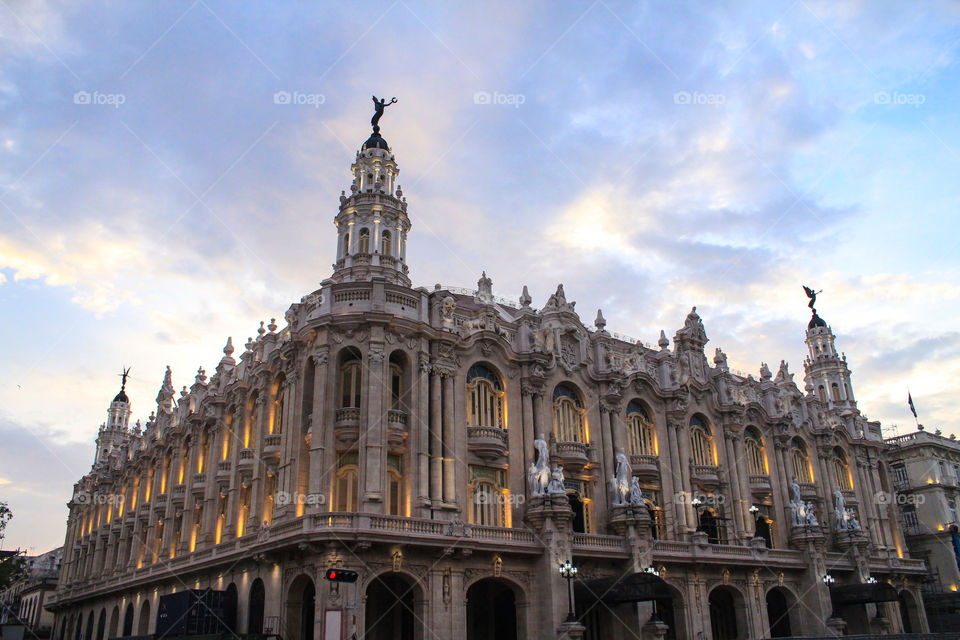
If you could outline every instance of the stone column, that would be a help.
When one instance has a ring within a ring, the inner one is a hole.
[[[386,424],[385,410],[383,406],[383,388],[385,384],[385,358],[382,345],[371,343],[366,360],[368,367],[368,380],[366,386],[366,421],[361,411],[361,454],[365,461],[362,492],[362,498],[366,511],[383,512],[384,469],[381,464]]]
[[[419,355],[416,404],[415,411],[408,418],[408,425],[415,430],[410,436],[415,435],[417,446],[417,508],[416,515],[428,518],[429,512],[428,508],[430,499],[430,467],[431,463],[430,440],[430,414],[429,410],[430,400],[430,368],[429,355],[423,351]]]
[[[456,436],[454,401],[454,391],[453,386],[455,378],[451,370],[442,378],[443,394],[443,440],[442,444],[443,456],[443,502],[447,505],[454,505],[456,501],[456,458],[455,454]]]
[[[250,445],[254,455],[254,462],[251,476],[250,503],[246,531],[255,531],[261,526],[262,520],[267,470],[264,464],[262,455],[264,439],[267,433],[270,417],[270,383],[258,394],[256,401],[258,408],[256,412],[257,424],[252,426],[252,438]]]
[[[684,481],[680,459],[678,440],[678,423],[667,418],[666,427],[668,444],[669,472],[674,494],[668,497],[664,495],[664,503],[668,501],[672,504],[675,515],[675,522],[674,537],[680,539],[689,529],[685,504],[688,498],[686,485]],[[663,466],[661,466],[661,475],[663,475]]]
[[[525,451],[530,447],[535,437],[534,432],[535,427],[533,413],[533,397],[534,389],[529,383],[521,382],[522,424],[522,435],[523,433],[522,445]],[[527,467],[525,466],[523,470],[524,485],[525,489],[524,494],[530,496],[530,488],[527,484]],[[531,458],[530,462],[534,462]]]
[[[755,535],[755,520],[749,510],[753,505],[753,495],[751,491],[749,480],[749,469],[747,465],[744,438],[742,431],[733,435],[732,444],[735,457],[741,497],[740,506],[740,511],[743,524],[744,537],[748,539]]]
[[[778,545],[785,548],[789,543],[790,534],[793,524],[792,512],[790,506],[790,488],[792,483],[787,472],[787,457],[786,452],[790,444],[787,438],[775,438],[775,458],[777,469],[778,482],[781,486],[774,498],[774,508],[779,504],[781,508],[783,526],[778,528],[780,532]]]
[[[738,472],[738,462],[734,450],[733,439],[735,434],[727,430],[724,426],[724,456],[726,460],[728,485],[731,494],[732,504],[734,534],[729,540],[744,538],[749,535],[743,519],[742,506],[743,499]]]
[[[435,366],[430,376],[430,411],[429,420],[430,442],[430,499],[433,508],[439,508],[443,500],[442,487],[442,463],[443,459],[442,444],[442,411],[441,380],[439,372]]]
[[[689,437],[682,430],[682,423],[677,424],[677,435],[679,454],[679,467],[682,477],[685,495],[684,507],[686,514],[686,523],[688,523],[688,528],[692,528],[696,526],[696,519],[691,501],[693,492],[692,485],[690,464],[691,458]]]
[[[305,487],[308,495],[314,498],[305,505],[304,513],[312,514],[321,511],[323,506],[330,510],[330,504],[322,504],[321,496],[327,496],[324,483],[328,478],[324,467],[326,450],[324,434],[333,434],[325,418],[335,405],[335,399],[327,394],[328,387],[334,386],[336,375],[329,375],[329,348],[325,345],[317,347],[314,354],[314,382],[312,390],[303,389],[303,393],[312,393],[313,397],[309,428],[289,435],[296,440],[295,448],[300,458],[298,465],[298,486]]]

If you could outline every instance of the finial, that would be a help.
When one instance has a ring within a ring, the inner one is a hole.
[[[264,327],[265,323],[264,321],[260,321],[260,325],[257,331],[258,335],[261,337],[266,333],[266,329]]]
[[[661,330],[660,335],[658,342],[658,346],[663,350],[667,349],[669,345],[669,341],[665,334],[664,330]]]
[[[372,97],[375,108],[375,113],[371,120],[372,129],[374,134],[379,134],[380,128],[378,123],[382,116],[386,107],[397,102],[397,98],[393,97],[388,103],[385,98],[378,99],[374,94]]]
[[[254,342],[252,337],[248,337],[248,341],[245,345],[247,353],[248,352],[252,352],[255,345],[255,342]]]
[[[598,312],[594,324],[598,331],[603,332],[606,325],[606,321],[602,314],[602,310],[598,308]]]
[[[180,395],[181,397],[185,397],[189,395],[189,392],[186,386],[187,385],[184,385],[181,390]]]
[[[278,327],[276,323],[276,319],[271,317],[270,322],[270,324],[266,326],[269,329],[270,333],[274,333]]]
[[[206,376],[205,371],[202,366],[198,368],[195,382],[201,384],[206,384]]]
[[[125,385],[131,368],[127,367],[122,369],[122,373],[120,374],[122,378],[122,382],[121,391],[125,390]]]
[[[232,337],[228,337],[227,343],[223,350],[226,357],[231,357],[233,352],[234,352],[234,348],[232,342]]]
[[[526,285],[524,285],[519,300],[521,308],[528,309],[532,301],[532,298],[529,293],[528,289]]]

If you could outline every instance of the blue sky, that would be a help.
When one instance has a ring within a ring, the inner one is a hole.
[[[908,385],[927,428],[959,431],[956,381],[960,376],[960,239],[958,217],[960,7],[947,2],[563,3],[425,4],[411,1],[351,3],[113,2],[91,3],[1,0],[0,5],[0,328],[7,337],[0,369],[0,495],[16,513],[3,545],[45,550],[61,543],[70,489],[91,464],[95,433],[118,386],[121,365],[134,367],[128,388],[137,418],[149,416],[167,364],[178,387],[191,384],[198,366],[213,370],[228,335],[238,344],[328,276],[335,246],[333,218],[356,149],[369,133],[370,94],[399,97],[380,124],[397,157],[413,224],[407,256],[414,284],[472,286],[486,269],[499,296],[515,297],[526,283],[539,307],[560,281],[588,323],[602,306],[609,329],[655,343],[661,328],[671,336],[695,304],[714,347],[723,347],[735,368],[753,372],[784,359],[801,375],[807,313],[801,282],[824,289],[817,306],[849,358],[861,411],[905,431],[913,422],[904,402]],[[301,104],[276,104],[278,91],[300,97]]]

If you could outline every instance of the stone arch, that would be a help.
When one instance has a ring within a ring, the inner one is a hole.
[[[250,588],[248,599],[247,634],[263,634],[265,602],[265,586],[263,580],[258,577],[253,582]]]
[[[923,626],[917,599],[908,589],[902,589],[898,595],[898,600],[903,632],[906,633],[921,633],[923,630]]]
[[[478,577],[465,585],[466,606],[465,611],[466,618],[467,640],[515,640],[526,637],[526,622],[524,614],[528,605],[524,588],[517,582],[505,577],[488,575]],[[496,611],[498,615],[494,618],[488,615],[488,611]]]
[[[363,637],[369,640],[424,640],[425,601],[423,585],[418,578],[406,572],[385,571],[370,578],[363,586],[363,621],[361,626],[364,630]]]
[[[96,640],[105,640],[106,622],[107,622],[106,615],[106,610],[104,606],[101,610],[98,618],[96,636]]]
[[[92,640],[94,631],[94,617],[95,613],[92,609],[87,615],[87,622],[85,632],[83,636],[83,640]]]
[[[287,589],[285,612],[285,630],[284,638],[288,640],[312,640],[315,632],[316,612],[316,588],[313,580],[307,574],[299,574],[292,581]]]
[[[653,614],[669,627],[663,640],[682,640],[689,637],[688,630],[687,608],[682,591],[673,584],[667,583],[672,596],[672,600],[656,600]]]
[[[151,609],[149,599],[145,599],[141,606],[137,632],[138,635],[150,635],[150,630],[149,632]]]
[[[236,617],[236,609],[238,601],[238,589],[235,583],[231,582],[225,590],[228,603],[232,603],[231,608],[226,615],[224,621],[228,631],[235,634],[237,630]]]
[[[787,587],[776,585],[767,590],[765,597],[768,629],[764,632],[771,638],[799,635],[803,626],[798,616],[798,604],[796,595]]]
[[[119,628],[119,621],[120,613],[119,606],[115,605],[111,613],[107,634],[106,638],[112,638],[117,637]]]
[[[121,636],[127,637],[133,635],[134,615],[134,607],[132,602],[127,604],[124,616],[124,619]]]
[[[748,615],[744,596],[739,590],[730,585],[718,585],[711,590],[708,597],[709,611],[712,636],[713,640],[737,640],[749,637],[748,622]]]

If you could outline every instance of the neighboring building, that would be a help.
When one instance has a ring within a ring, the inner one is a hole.
[[[937,631],[956,630],[960,625],[960,536],[958,532],[958,502],[960,498],[960,443],[953,437],[922,431],[887,439],[890,449],[888,456],[897,498],[898,513],[911,556],[925,560],[931,572],[924,584],[924,601],[931,628]]]
[[[50,638],[54,620],[54,614],[45,608],[56,588],[62,559],[63,546],[38,556],[30,556],[25,559],[26,576],[0,593],[0,624],[23,624],[26,628],[24,638]]]
[[[176,395],[169,367],[145,430],[129,426],[131,407],[122,389],[99,433],[94,468],[77,483],[70,505],[64,573],[57,596],[56,640],[93,640],[154,632],[159,596],[184,589],[212,587],[238,596],[237,633],[275,631],[287,640],[350,636],[355,601],[358,635],[367,638],[452,638],[617,638],[650,637],[723,639],[847,632],[902,630],[900,595],[913,628],[924,628],[919,585],[924,563],[907,557],[890,503],[876,498],[890,489],[879,423],[867,421],[858,411],[845,358],[836,352],[832,331],[814,311],[806,332],[805,392],[798,389],[785,362],[774,375],[764,363],[757,378],[732,371],[718,348],[710,366],[704,352],[708,337],[694,309],[670,342],[662,331],[656,347],[609,333],[599,312],[592,328],[584,325],[561,285],[538,310],[526,290],[515,301],[495,297],[485,273],[474,291],[444,286],[412,288],[405,259],[410,222],[393,152],[376,128],[353,162],[351,191],[340,195],[333,274],[285,313],[286,326],[262,325],[236,362],[230,339],[212,377],[200,368],[192,385]],[[567,622],[568,586],[556,567],[569,559],[580,569],[576,585],[579,622]],[[323,580],[327,568],[354,569],[362,574],[356,586]]]

